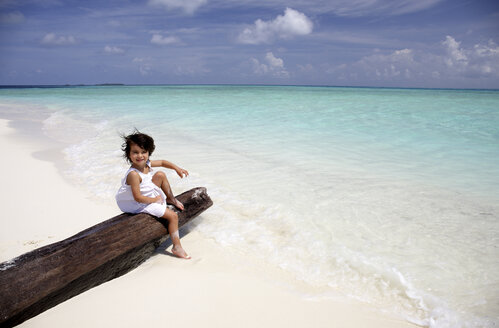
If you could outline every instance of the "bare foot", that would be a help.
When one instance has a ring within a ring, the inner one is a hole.
[[[173,205],[175,206],[182,211],[184,210],[184,206],[181,202],[176,199],[175,200],[175,201]]]
[[[172,253],[176,256],[180,258],[187,259],[191,259],[191,258],[184,250],[181,246],[175,247],[175,245],[172,249]]]

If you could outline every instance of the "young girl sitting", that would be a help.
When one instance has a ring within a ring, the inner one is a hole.
[[[116,199],[118,206],[123,212],[132,213],[139,213],[144,212],[168,220],[168,230],[173,244],[172,253],[179,258],[191,259],[181,246],[178,229],[178,218],[177,213],[166,207],[167,202],[172,204],[181,210],[185,209],[183,204],[176,199],[172,193],[168,180],[164,172],[160,171],[154,171],[152,167],[162,167],[175,170],[178,175],[182,178],[188,175],[188,172],[172,163],[164,160],[148,160],[155,148],[154,141],[150,136],[137,131],[123,138],[125,142],[121,147],[124,152],[124,156],[131,165],[122,180],[122,184],[116,195]]]

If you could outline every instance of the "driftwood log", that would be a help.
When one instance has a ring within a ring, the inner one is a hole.
[[[168,238],[166,221],[143,213],[134,215],[125,213],[105,221],[64,240],[42,247],[0,264],[0,327],[11,327],[19,324],[68,299],[105,282],[120,276],[135,268],[152,255],[157,247]],[[180,227],[211,206],[212,202],[205,188],[195,188],[175,197],[185,205],[184,211],[178,213]]]

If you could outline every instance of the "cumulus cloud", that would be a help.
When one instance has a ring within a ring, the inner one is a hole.
[[[433,83],[438,80],[445,81],[463,81],[467,78],[483,79],[490,78],[499,78],[499,47],[492,39],[486,43],[477,44],[467,47],[451,36],[447,36],[440,44],[440,49],[432,53],[417,51],[410,49],[402,49],[387,53],[378,52],[362,58],[354,63],[330,68],[327,72],[335,75],[339,78],[351,79],[357,77],[374,81],[404,81],[409,82],[415,80]]]
[[[107,45],[104,48],[104,52],[110,54],[121,54],[125,52],[123,49],[115,46],[111,46]]]
[[[13,12],[0,14],[0,23],[9,24],[15,24],[22,23],[25,19],[24,15],[20,12],[18,11]]]
[[[253,73],[257,75],[270,75],[276,77],[284,78],[289,77],[289,72],[285,69],[284,65],[284,61],[280,58],[275,57],[272,52],[267,52],[264,59],[264,62],[261,63],[257,58],[251,58],[251,62],[253,67]]]
[[[384,54],[376,54],[362,58],[362,59],[355,65],[362,68],[367,72],[374,70],[374,74],[376,77],[393,78],[402,76],[408,78],[412,76],[412,71],[416,68],[417,64],[414,59],[414,54],[412,49],[401,49],[386,55]]]
[[[296,10],[287,7],[283,15],[278,15],[274,20],[268,21],[264,21],[260,19],[256,20],[253,25],[244,29],[238,36],[238,42],[246,44],[253,44],[270,43],[276,39],[288,39],[298,35],[307,35],[311,33],[313,29],[313,23],[306,15]]]
[[[58,36],[54,33],[48,33],[42,38],[41,43],[41,44],[46,45],[53,45],[58,46],[67,45],[71,45],[76,43],[76,39],[72,36],[71,35],[67,36]]]
[[[265,58],[269,65],[274,68],[283,69],[284,67],[284,63],[282,59],[280,58],[275,57],[273,53],[272,52],[268,52]]]
[[[413,49],[400,49],[387,54],[376,51],[373,55],[366,56],[351,64],[342,64],[335,67],[330,67],[326,72],[334,75],[339,79],[356,80],[354,79],[380,81],[402,81],[410,79],[417,74],[422,74],[426,68],[422,63],[415,59],[415,54]]]
[[[192,15],[198,8],[207,3],[207,0],[149,0],[149,4],[153,6],[163,7],[168,10],[182,10],[187,14]]]
[[[489,40],[487,44],[476,44],[470,48],[461,47],[461,42],[456,41],[452,36],[447,36],[442,44],[446,50],[446,55],[444,59],[445,64],[454,75],[462,75],[471,77],[490,76],[494,76],[499,77],[499,47],[494,41]]]
[[[468,59],[463,49],[460,49],[460,42],[457,42],[452,36],[447,36],[445,40],[441,43],[446,47],[448,56],[445,59],[446,64],[450,67],[459,66],[467,66]]]
[[[173,36],[169,36],[165,37],[160,34],[153,34],[153,35],[150,42],[154,44],[161,45],[167,45],[177,43],[179,42],[179,39],[177,37]]]
[[[474,51],[478,57],[485,57],[496,58],[499,54],[499,48],[497,44],[492,40],[489,40],[487,45],[478,44],[474,46]]]

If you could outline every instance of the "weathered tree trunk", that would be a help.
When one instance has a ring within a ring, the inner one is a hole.
[[[0,264],[0,327],[12,327],[62,302],[91,288],[122,275],[135,268],[152,255],[155,250],[168,236],[166,220],[157,219],[147,214],[122,214],[87,229],[67,239],[42,247]],[[185,205],[184,211],[178,212],[179,220],[179,227],[198,215],[213,204],[205,188],[195,188],[176,197]]]

